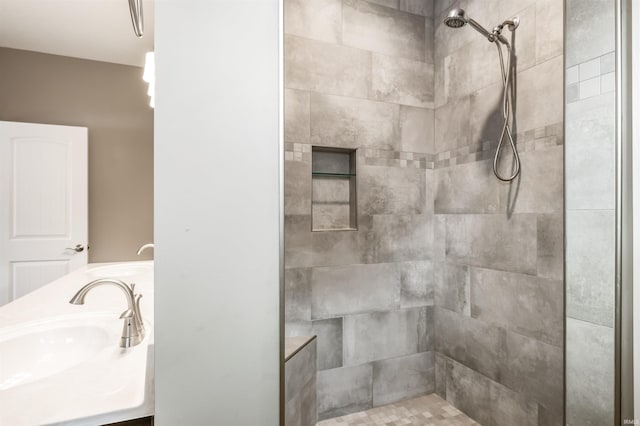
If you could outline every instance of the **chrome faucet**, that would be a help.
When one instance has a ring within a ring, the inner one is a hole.
[[[120,342],[120,347],[126,348],[137,345],[144,339],[145,331],[140,309],[140,299],[143,295],[135,294],[135,284],[129,285],[120,280],[114,279],[97,279],[83,286],[72,298],[69,303],[76,305],[83,305],[87,294],[92,289],[101,285],[114,285],[123,291],[127,300],[128,308],[120,315],[120,319],[124,320],[122,335]]]
[[[152,243],[147,243],[149,244],[145,244],[138,249],[137,254],[137,255],[141,255],[143,251],[149,248],[154,248],[154,244]]]

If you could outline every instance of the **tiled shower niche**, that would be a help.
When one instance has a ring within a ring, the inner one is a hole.
[[[312,174],[311,219],[313,231],[357,230],[356,185],[356,150],[350,149],[319,147],[312,147]]]

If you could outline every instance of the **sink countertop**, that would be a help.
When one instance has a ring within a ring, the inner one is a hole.
[[[153,326],[154,310],[153,261],[89,264],[0,308],[0,342],[14,334],[22,335],[29,330],[56,328],[56,324],[84,326],[91,319],[99,319],[109,339],[101,350],[82,362],[43,378],[0,390],[0,424],[16,426],[59,424],[78,426],[104,424],[153,415],[154,407],[153,384]],[[146,330],[146,337],[139,345],[125,349],[118,347],[122,328],[122,320],[118,318],[127,305],[121,290],[111,286],[95,287],[86,297],[84,305],[70,305],[69,300],[83,285],[97,278],[116,278],[128,283],[136,282],[136,293],[142,294],[140,304]],[[2,356],[0,352],[0,370],[2,367]]]

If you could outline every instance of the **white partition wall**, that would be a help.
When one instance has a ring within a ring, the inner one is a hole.
[[[269,426],[278,424],[279,366],[279,77],[279,11],[277,0],[172,1],[157,0],[156,12],[155,204],[155,292],[156,422],[157,426],[200,425]]]

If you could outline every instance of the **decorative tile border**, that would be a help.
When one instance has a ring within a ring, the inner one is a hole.
[[[566,70],[566,91],[567,103],[571,103],[602,94],[615,91],[615,51],[614,51],[576,65],[571,67]]]
[[[563,144],[563,123],[558,123],[551,125],[526,131],[515,135],[516,147],[519,153],[542,150]],[[459,149],[442,152],[436,155],[435,162],[435,169],[490,159],[494,157],[497,146],[497,141],[485,141],[481,145],[464,147]],[[508,145],[508,140],[504,142]],[[509,147],[504,148],[509,150]]]
[[[358,157],[365,165],[408,168],[429,169],[436,169],[490,159],[494,157],[497,146],[497,141],[487,141],[480,144],[459,148],[454,150],[444,151],[437,154],[429,154],[378,149],[364,148],[358,150]],[[515,134],[516,146],[520,153],[543,150],[563,144],[563,123],[562,122],[538,128]],[[285,143],[285,160],[294,161],[311,162],[311,144]]]
[[[365,162],[366,165],[396,167],[405,168],[434,169],[434,154],[393,151],[388,150],[370,149],[366,148],[363,149]]]

